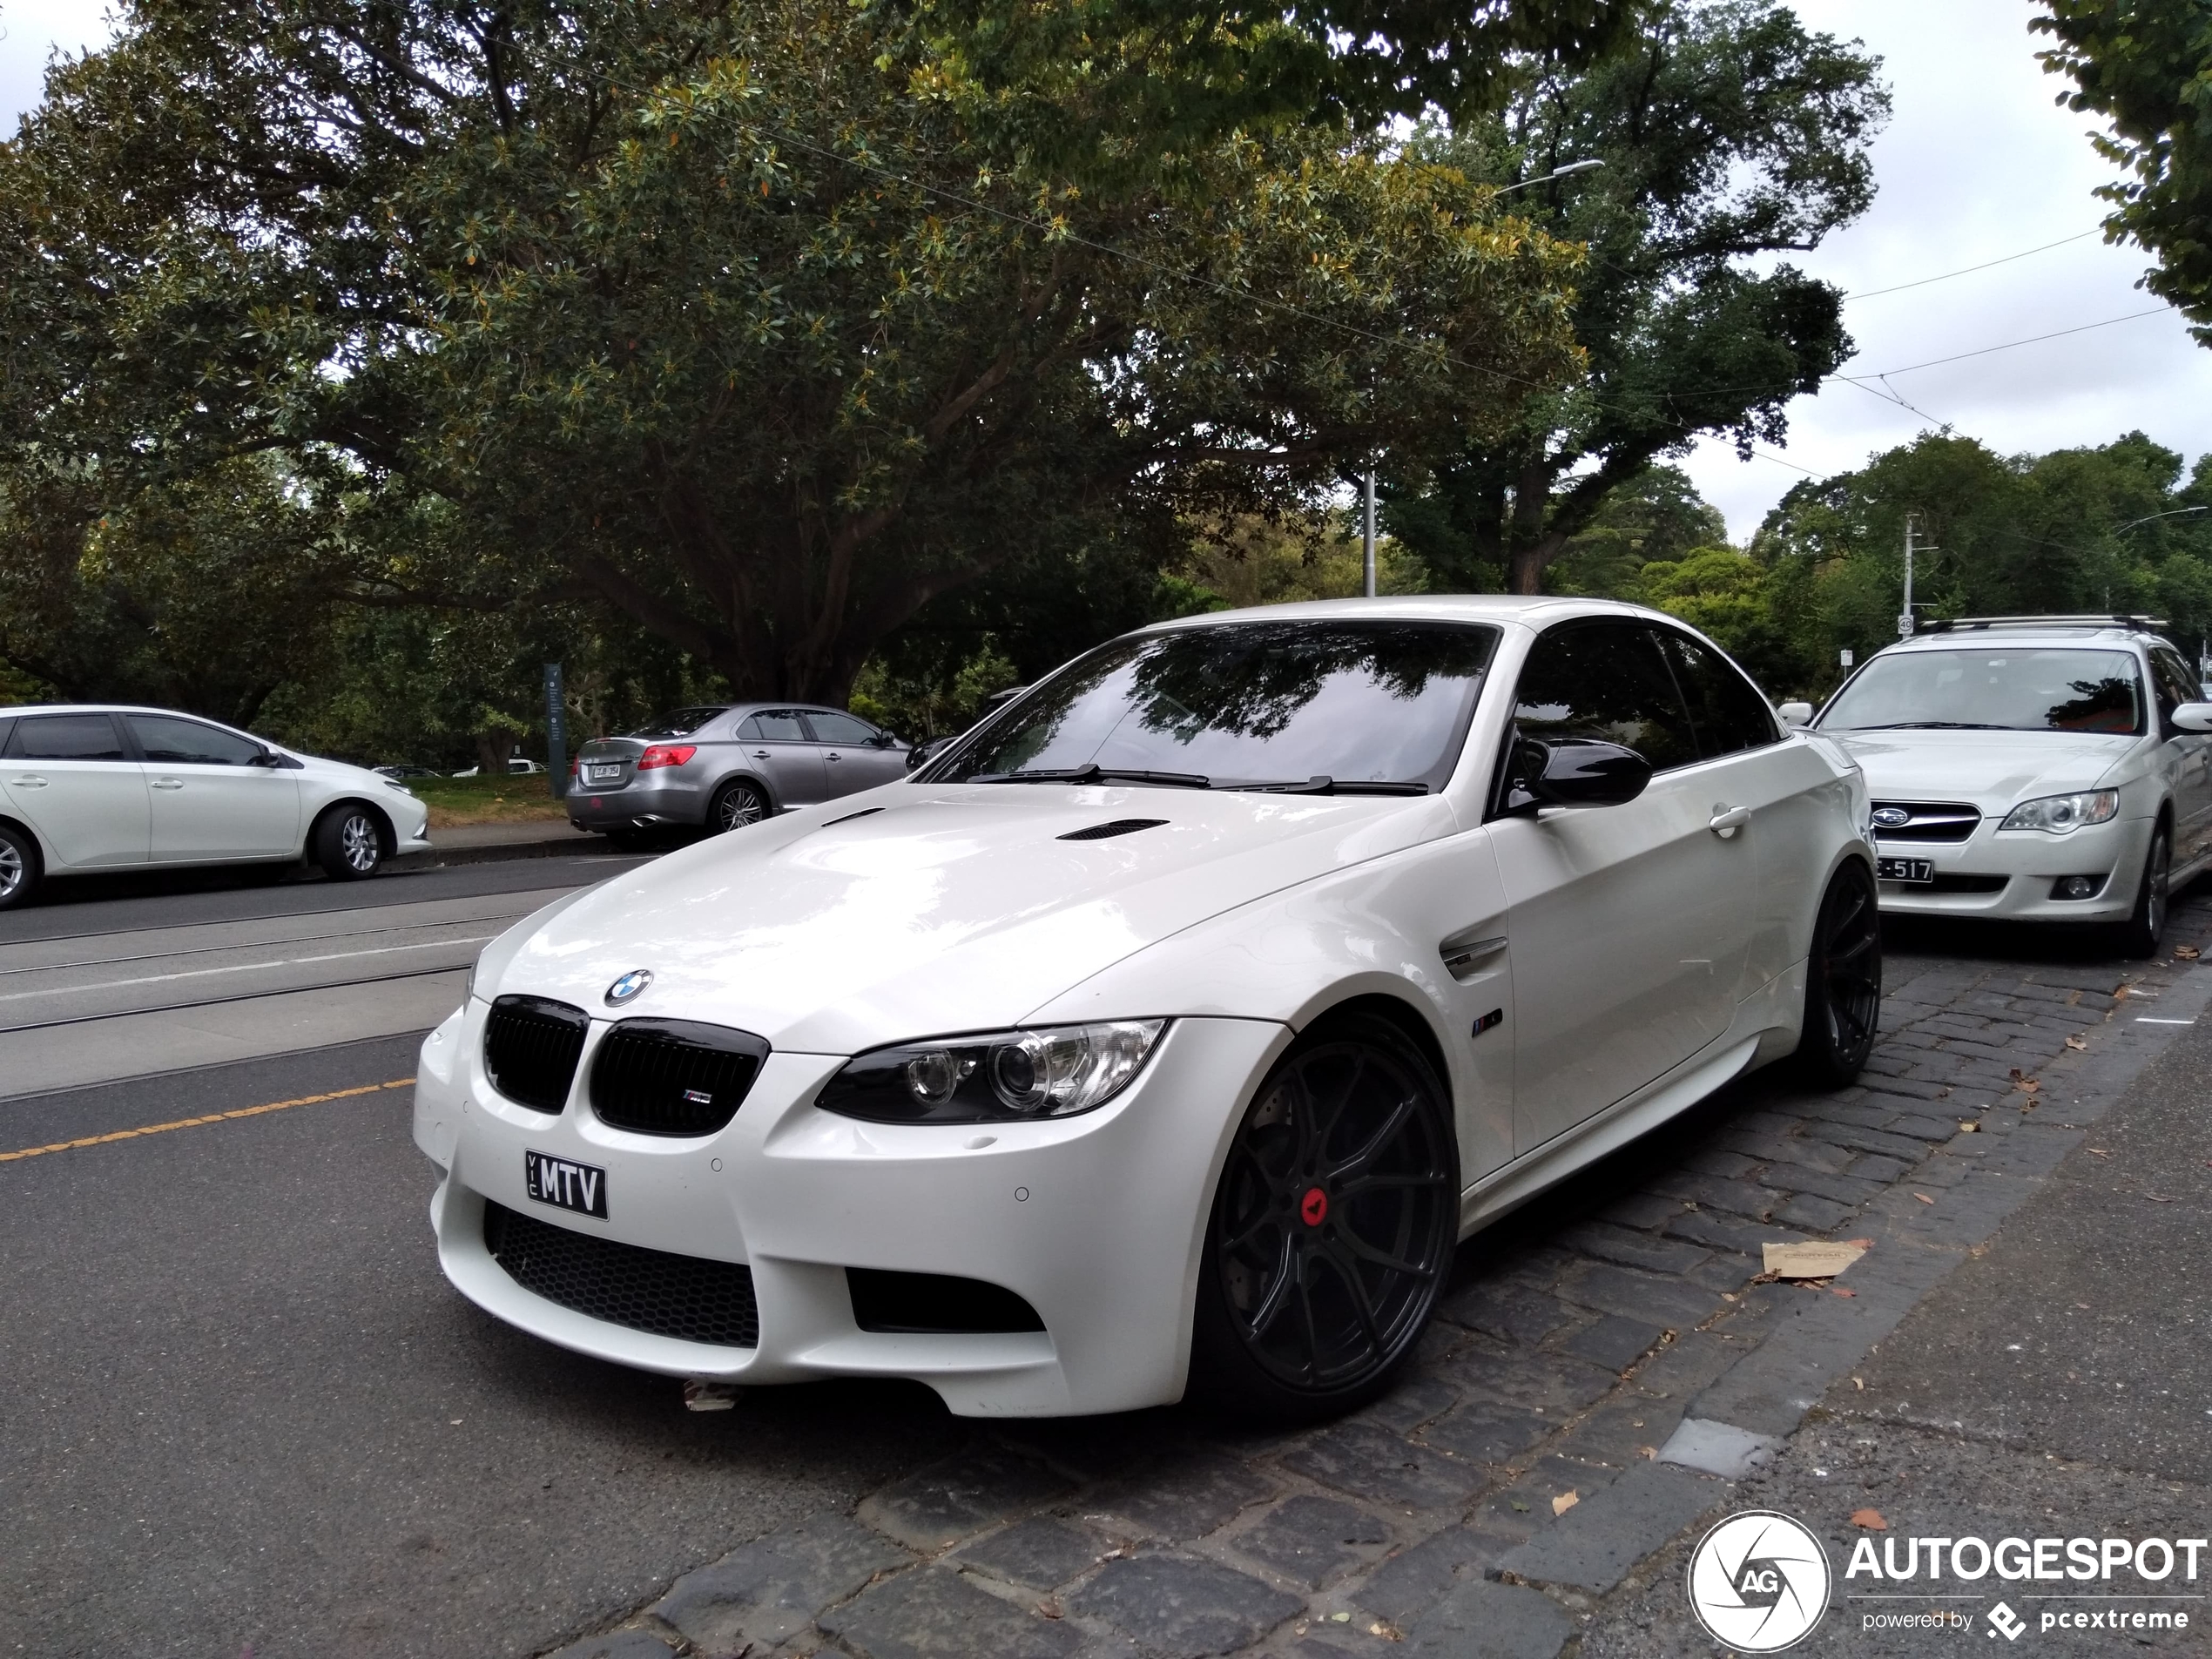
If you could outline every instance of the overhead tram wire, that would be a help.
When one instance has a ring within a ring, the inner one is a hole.
[[[1879,289],[1847,293],[1842,297],[1847,301],[1881,296],[1943,281],[2006,264],[2099,234],[2101,227],[2094,228],[2032,248],[1954,271]]]

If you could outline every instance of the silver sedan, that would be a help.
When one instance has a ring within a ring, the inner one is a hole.
[[[849,794],[907,775],[909,745],[846,711],[806,705],[749,703],[680,707],[630,734],[590,740],[580,747],[566,801],[572,824],[626,844],[668,829],[700,826],[716,833],[759,821],[779,812]]]

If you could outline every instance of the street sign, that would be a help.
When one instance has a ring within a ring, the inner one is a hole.
[[[1899,614],[1897,619],[1898,632],[1900,637],[1909,637],[1914,633],[1913,617],[1909,610]]]
[[[565,799],[568,780],[568,759],[566,750],[563,676],[561,664],[545,664],[543,670],[548,736],[547,764],[551,791],[555,798]]]

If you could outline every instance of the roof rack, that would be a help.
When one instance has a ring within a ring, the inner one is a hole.
[[[1933,619],[1923,624],[1919,632],[1937,633],[2006,627],[2040,627],[2060,625],[2118,626],[2141,630],[2161,629],[2168,625],[2167,619],[2141,615],[2107,614],[2063,614]]]

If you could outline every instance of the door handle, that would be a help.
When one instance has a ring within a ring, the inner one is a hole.
[[[38,776],[22,776],[9,779],[11,785],[21,787],[39,788],[47,786],[48,781],[45,778]]]
[[[826,754],[825,758],[827,762],[834,763],[840,759],[840,755],[837,752],[832,752]]]
[[[1751,809],[1743,806],[1723,807],[1716,803],[1716,812],[1709,820],[1708,827],[1723,839],[1730,839],[1737,830],[1750,821],[1752,816]]]
[[[752,752],[753,758],[765,761],[772,759],[770,752],[764,749]]]
[[[185,786],[183,779],[165,778],[153,779],[151,786],[155,789],[172,791],[182,789]]]

